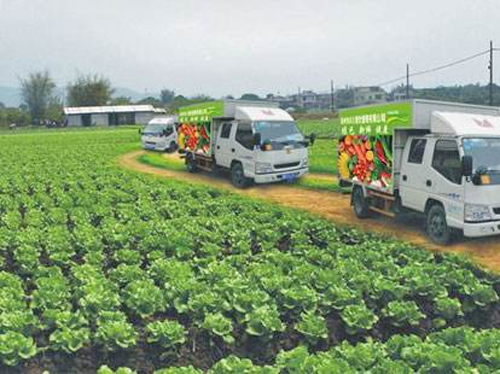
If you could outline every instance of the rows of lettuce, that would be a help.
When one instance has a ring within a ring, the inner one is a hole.
[[[414,370],[420,363],[414,355],[396,356],[389,344],[413,345],[426,354],[433,352],[415,338],[394,337],[407,332],[423,338],[434,332],[460,326],[491,329],[472,335],[487,340],[497,335],[499,277],[482,272],[463,259],[424,251],[401,243],[342,228],[305,215],[237,197],[208,188],[169,183],[125,172],[112,165],[112,158],[129,149],[136,136],[131,132],[108,132],[9,136],[0,138],[0,358],[5,365],[13,366],[56,353],[78,356],[85,348],[114,352],[128,352],[132,363],[138,348],[150,356],[150,368],[177,366],[203,354],[203,368],[254,364],[242,358],[252,359],[256,366],[291,360],[307,368],[319,360],[333,360],[332,365],[352,364],[346,355],[385,354],[386,361],[401,360]],[[469,364],[497,368],[498,345],[471,354]],[[449,343],[449,356],[464,348],[461,342]],[[309,355],[302,346],[313,352],[331,351]],[[446,355],[435,360],[449,360]],[[390,340],[384,345],[376,342]]]
[[[452,328],[431,334],[424,340],[414,335],[395,335],[383,344],[372,340],[354,345],[345,342],[326,351],[311,354],[305,346],[299,346],[289,351],[283,351],[278,354],[274,365],[255,365],[250,359],[243,359],[232,355],[221,360],[208,370],[208,374],[227,374],[234,373],[257,374],[300,374],[305,373],[346,374],[366,372],[375,374],[400,373],[492,373],[500,370],[500,330],[494,329],[477,332],[470,328]],[[155,374],[200,374],[204,372],[191,366],[165,368],[155,371]],[[135,370],[125,367],[120,367],[115,370],[104,364],[98,371],[98,374],[136,374]]]

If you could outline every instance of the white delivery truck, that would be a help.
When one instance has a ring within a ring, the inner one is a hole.
[[[179,128],[179,149],[184,152],[188,170],[192,172],[199,170],[211,171],[217,168],[230,170],[232,183],[239,188],[247,187],[253,181],[258,184],[294,180],[308,173],[309,166],[308,153],[308,146],[315,141],[313,134],[308,141],[302,134],[291,116],[285,111],[270,103],[265,102],[234,100],[222,100],[203,103],[179,108],[178,116]]]
[[[151,120],[141,132],[141,140],[144,149],[162,151],[174,152],[177,148],[177,141],[178,137],[176,124],[175,121],[175,117],[156,117]]]
[[[407,102],[347,109],[340,113],[341,135],[338,147],[338,163],[339,177],[342,184],[352,186],[352,203],[355,214],[360,218],[366,218],[373,212],[393,216],[406,211],[423,213],[426,218],[426,230],[432,241],[443,245],[449,243],[456,232],[462,232],[467,237],[479,237],[500,234],[500,108],[453,103],[419,100]]]

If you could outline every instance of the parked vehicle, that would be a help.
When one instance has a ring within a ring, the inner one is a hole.
[[[230,170],[232,183],[241,188],[248,186],[251,182],[266,183],[295,180],[309,172],[308,146],[315,140],[308,141],[300,131],[293,119],[287,112],[270,103],[234,100],[208,102],[179,108],[179,147],[185,154],[186,164],[189,171],[194,172],[198,170],[211,171],[218,168]]]
[[[178,135],[174,117],[158,117],[152,119],[148,124],[141,132],[141,140],[144,149],[160,151],[165,151],[174,152],[178,147],[177,141]]]
[[[407,211],[423,213],[426,218],[426,230],[432,241],[443,245],[450,242],[455,232],[460,231],[467,237],[479,237],[500,234],[500,108],[418,100],[408,102],[348,109],[340,113],[342,135],[339,141],[338,158],[339,177],[342,185],[352,185],[352,204],[354,211],[359,218],[367,218],[372,211],[393,217],[398,214]]]

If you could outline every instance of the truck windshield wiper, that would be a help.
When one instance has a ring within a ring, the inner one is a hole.
[[[291,142],[290,141],[276,140],[271,141],[277,143],[287,146],[287,145],[291,145]]]

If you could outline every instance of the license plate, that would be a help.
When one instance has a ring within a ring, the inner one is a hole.
[[[297,179],[297,174],[295,173],[289,173],[291,174],[287,174],[283,175],[283,179],[287,181],[292,181],[296,179]]]

